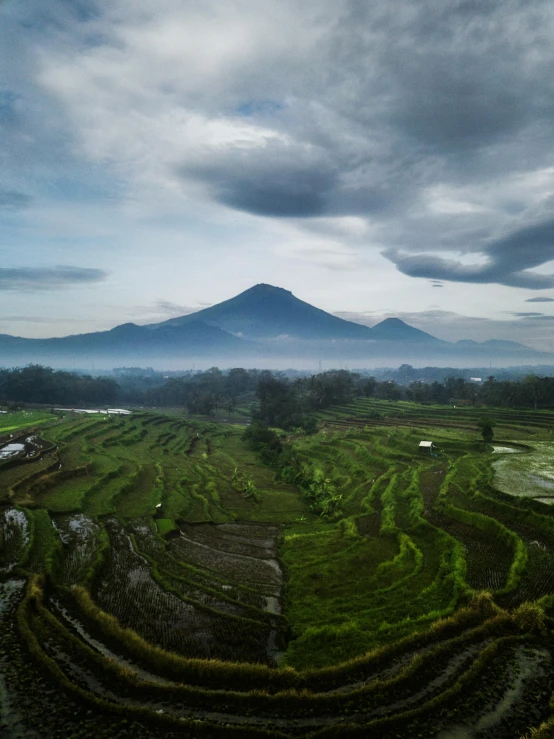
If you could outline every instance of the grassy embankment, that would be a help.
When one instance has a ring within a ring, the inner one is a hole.
[[[260,735],[364,736],[371,730],[395,737],[470,717],[481,696],[502,698],[503,684],[526,649],[535,649],[536,637],[554,612],[554,523],[546,505],[507,496],[495,489],[490,450],[481,443],[474,422],[480,411],[366,401],[322,414],[323,427],[315,436],[290,439],[302,463],[320,471],[342,498],[339,514],[328,520],[311,511],[303,489],[281,483],[241,439],[242,429],[144,413],[127,418],[67,418],[41,432],[51,445],[41,458],[0,469],[0,494],[27,513],[30,540],[18,549],[19,572],[46,575],[46,593],[36,579],[18,615],[21,634],[37,660],[77,700],[154,725],[197,720],[196,735]],[[547,442],[553,418],[547,415],[497,411],[496,435],[509,443]],[[86,638],[73,634],[68,619],[79,619],[91,635],[130,661],[177,683],[165,691],[97,652]],[[531,700],[535,708],[512,724],[514,732],[548,718],[549,708],[542,695]],[[420,438],[432,438],[439,450],[437,457],[423,455],[416,449]],[[249,496],[235,484],[236,470],[255,487],[257,496]],[[101,684],[119,695],[117,703],[106,701]],[[278,651],[283,652],[280,669],[270,666]],[[485,587],[496,601],[474,596]],[[540,692],[531,679],[525,690]]]

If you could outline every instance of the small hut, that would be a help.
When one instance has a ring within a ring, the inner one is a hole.
[[[432,454],[434,449],[433,445],[433,442],[429,441],[420,441],[419,446],[419,451],[421,451]]]

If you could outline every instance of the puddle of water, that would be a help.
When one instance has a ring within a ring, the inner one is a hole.
[[[554,497],[538,497],[534,499],[542,503],[544,503],[548,505],[554,505]]]
[[[536,485],[547,490],[554,490],[554,482],[540,477],[537,475],[529,474],[528,479],[532,481]]]
[[[25,450],[25,445],[22,443],[18,443],[12,442],[0,448],[0,460],[8,459],[16,456]]]
[[[37,435],[32,435],[25,438],[23,442],[19,441],[15,442],[9,442],[0,448],[0,461],[10,459],[16,457],[24,452],[26,458],[31,458],[39,454],[40,450],[44,447],[44,443]]]
[[[513,447],[499,446],[495,446],[497,445],[493,446],[493,453],[511,454],[512,453],[522,453],[522,450]]]
[[[266,603],[265,610],[270,613],[275,614],[281,614],[281,606],[279,598],[272,596],[266,596]]]
[[[0,583],[0,620],[3,618],[17,598],[19,597],[25,585],[25,579],[12,579],[5,582]]]
[[[0,573],[9,573],[16,565],[24,548],[27,544],[29,540],[29,531],[27,519],[24,512],[12,507],[4,511],[3,517],[0,515],[0,531],[3,538],[2,554],[0,561],[4,563],[0,568]]]
[[[277,645],[277,630],[272,630],[269,635],[266,649],[269,659],[273,661],[277,667],[280,665],[285,654],[285,651],[281,650]]]
[[[495,485],[505,493],[518,497],[548,497],[549,492],[554,494],[554,446],[549,442],[536,442],[528,453],[522,454],[506,453],[500,454],[492,464],[495,474]]]
[[[56,532],[64,544],[69,545],[69,538],[65,535],[63,531],[58,525],[54,519],[52,519],[51,522],[52,527],[56,530]]]

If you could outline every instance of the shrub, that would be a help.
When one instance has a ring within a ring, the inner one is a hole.
[[[501,610],[495,603],[492,594],[488,591],[479,591],[473,595],[469,603],[469,607],[486,618],[494,616],[501,612]]]
[[[544,611],[538,604],[529,602],[524,602],[513,612],[511,617],[513,622],[520,631],[525,632],[543,632],[545,628],[545,620],[546,616]]]

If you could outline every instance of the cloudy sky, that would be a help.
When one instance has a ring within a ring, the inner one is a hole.
[[[261,281],[280,286],[321,308],[370,325],[393,314],[446,340],[507,338],[554,351],[554,5],[546,0],[202,0],[0,0],[0,332],[28,336],[49,336],[105,329],[124,322],[150,323],[217,303]]]

